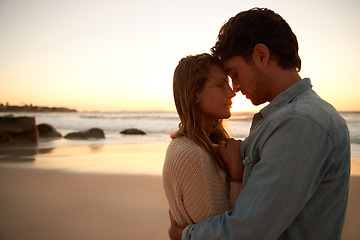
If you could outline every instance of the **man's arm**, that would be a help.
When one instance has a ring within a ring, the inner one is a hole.
[[[320,181],[318,177],[324,162],[328,155],[332,146],[330,136],[318,125],[305,117],[294,117],[286,120],[273,131],[260,147],[259,152],[260,161],[251,168],[251,156],[249,156],[249,165],[245,165],[245,171],[250,168],[251,173],[244,187],[237,200],[235,211],[230,211],[211,218],[206,219],[198,224],[185,228],[182,239],[236,239],[277,239],[299,213],[312,195]]]

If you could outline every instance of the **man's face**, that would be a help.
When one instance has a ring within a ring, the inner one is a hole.
[[[263,78],[263,74],[260,69],[253,64],[246,62],[243,57],[239,56],[235,56],[227,60],[223,61],[224,68],[226,73],[231,77],[233,86],[235,91],[239,91],[249,99],[255,105],[259,105],[268,101],[267,97],[267,88]]]

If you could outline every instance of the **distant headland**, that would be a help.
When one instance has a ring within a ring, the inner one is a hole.
[[[5,105],[1,103],[0,106],[0,112],[77,112],[77,110],[63,107],[54,107],[36,106],[31,105],[17,106],[12,106],[8,104]]]

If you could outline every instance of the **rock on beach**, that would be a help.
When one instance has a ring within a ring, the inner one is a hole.
[[[98,128],[92,128],[88,130],[83,132],[73,132],[68,134],[63,138],[70,139],[79,139],[86,140],[92,138],[100,139],[105,138],[105,134],[103,130]]]
[[[34,117],[14,117],[10,116],[8,117],[0,117],[0,144],[15,144],[34,143],[38,142],[39,135],[38,130],[36,126]]]
[[[142,135],[147,134],[143,131],[135,128],[128,128],[130,129],[126,129],[120,132],[121,134],[136,135]]]
[[[48,124],[39,124],[37,126],[39,133],[39,137],[42,138],[61,138],[62,136],[52,125]]]

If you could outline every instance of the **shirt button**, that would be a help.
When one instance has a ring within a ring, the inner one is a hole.
[[[250,162],[250,158],[248,157],[247,157],[242,161],[243,163],[243,165],[245,165],[249,163]]]

